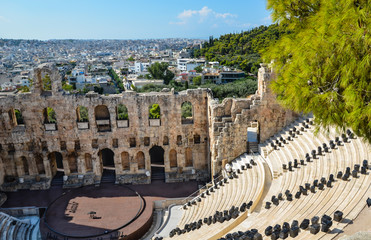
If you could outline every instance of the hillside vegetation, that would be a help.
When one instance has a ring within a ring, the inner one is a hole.
[[[279,26],[276,23],[269,26],[262,26],[254,28],[250,30],[239,33],[232,33],[223,35],[217,38],[210,37],[208,42],[204,42],[202,49],[194,49],[194,57],[204,56],[209,61],[218,61],[222,65],[238,68],[248,73],[257,73],[260,63],[262,62],[261,57],[261,53],[265,52],[269,46],[274,43],[286,33],[284,28]]]

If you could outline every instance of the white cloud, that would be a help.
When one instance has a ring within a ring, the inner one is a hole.
[[[195,20],[199,23],[201,23],[207,20],[214,21],[219,19],[220,20],[224,20],[224,23],[227,23],[227,20],[231,18],[235,18],[238,16],[237,15],[229,13],[218,13],[211,9],[206,6],[205,6],[199,10],[185,10],[179,14],[178,13],[177,19],[178,17],[178,21],[174,22],[170,22],[170,24],[184,25],[190,22]]]

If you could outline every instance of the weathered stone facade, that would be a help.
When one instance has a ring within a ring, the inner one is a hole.
[[[260,141],[264,141],[294,119],[295,114],[280,107],[268,90],[271,72],[265,65],[259,70],[259,89],[256,95],[246,99],[226,99],[220,104],[212,98],[211,92],[207,89],[199,89],[189,90],[178,93],[172,91],[166,92],[140,94],[129,91],[120,94],[104,96],[91,92],[85,95],[68,95],[63,92],[58,72],[54,65],[45,64],[35,69],[35,81],[30,93],[12,94],[0,97],[0,182],[2,190],[9,191],[20,189],[45,189],[50,187],[51,180],[57,171],[57,164],[64,169],[64,187],[74,187],[100,183],[104,166],[105,150],[113,154],[116,183],[151,183],[151,159],[150,152],[153,147],[161,147],[163,152],[163,164],[166,182],[185,181],[192,179],[206,180],[221,169],[223,161],[229,161],[247,151],[247,127],[254,121],[258,121]],[[181,120],[181,105],[185,102],[191,102],[193,110],[192,119]],[[161,119],[149,119],[149,107],[155,103],[159,104],[161,111]],[[117,120],[117,104],[124,104],[128,110],[128,120]],[[79,122],[78,106],[85,106],[88,110],[88,122]],[[50,75],[52,91],[44,91],[42,79],[45,74]],[[47,121],[47,107],[54,108],[57,123]],[[22,113],[24,124],[17,123],[15,116],[16,109]]]
[[[270,68],[262,63],[258,73],[258,89],[255,95],[250,96],[246,99],[224,99],[220,105],[217,100],[210,101],[209,112],[209,120],[210,124],[209,128],[210,140],[211,167],[213,175],[221,170],[222,166],[244,153],[248,150],[248,145],[247,128],[251,126],[258,126],[258,134],[259,142],[263,142],[286,126],[297,118],[298,114],[282,108],[277,102],[269,87],[270,82],[273,74]]]

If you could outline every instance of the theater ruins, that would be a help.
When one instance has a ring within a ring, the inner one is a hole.
[[[0,182],[2,191],[14,191],[18,189],[49,189],[54,178],[62,180],[64,189],[88,185],[98,185],[102,181],[112,181],[118,184],[149,184],[153,178],[163,179],[167,182],[179,182],[193,180],[205,181],[218,174],[225,164],[245,152],[257,151],[257,144],[264,141],[295,119],[297,115],[280,107],[267,87],[271,78],[271,71],[266,65],[262,65],[258,79],[258,90],[256,94],[244,99],[228,98],[221,102],[213,98],[211,90],[205,89],[195,89],[178,92],[171,90],[154,93],[139,93],[132,91],[126,91],[121,94],[103,95],[91,92],[84,95],[66,94],[62,89],[60,76],[56,67],[52,64],[43,64],[34,70],[34,83],[30,92],[4,95],[0,96]],[[161,113],[155,118],[151,118],[150,107],[156,103]],[[190,116],[182,117],[182,104],[188,104],[192,110]],[[51,87],[46,90],[42,79],[47,74],[51,80]],[[127,117],[120,117],[120,109],[125,109]],[[82,118],[82,110],[87,117]]]

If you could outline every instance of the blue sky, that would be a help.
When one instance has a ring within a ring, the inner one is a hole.
[[[0,38],[44,39],[136,39],[159,38],[174,38],[178,37],[191,38],[207,38],[212,35],[217,37],[223,34],[250,29],[255,26],[271,24],[270,13],[266,9],[266,0],[231,0],[227,1],[221,0],[188,0],[184,1],[174,0],[89,0],[0,0]]]

